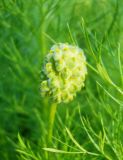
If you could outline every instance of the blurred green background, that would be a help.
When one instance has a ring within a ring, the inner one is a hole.
[[[48,52],[51,46],[56,42],[68,43],[73,44],[73,39],[79,47],[83,49],[87,58],[88,66],[88,74],[85,87],[77,96],[74,101],[68,104],[59,104],[56,116],[53,137],[53,142],[51,147],[68,152],[74,152],[77,145],[71,139],[70,134],[66,131],[65,127],[69,128],[70,132],[79,144],[91,152],[98,153],[98,156],[86,154],[67,154],[51,153],[52,160],[90,160],[92,159],[103,160],[107,159],[112,160],[123,160],[123,95],[123,53],[123,1],[121,0],[0,0],[0,160],[45,160],[47,153],[41,148],[46,147],[49,109],[51,102],[46,99],[41,97],[40,93],[41,71],[42,63],[45,56]],[[80,107],[81,116],[79,116],[79,109]],[[21,137],[18,141],[18,133]],[[84,119],[82,124],[80,118]]]

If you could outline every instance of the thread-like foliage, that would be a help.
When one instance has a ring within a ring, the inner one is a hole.
[[[42,160],[48,159],[65,160],[97,159],[122,160],[123,156],[123,95],[123,38],[123,4],[122,0],[73,0],[69,1],[51,0],[46,1],[44,0],[1,0],[0,3],[0,160],[25,160],[29,159]],[[82,48],[86,58],[86,64],[88,73],[84,82],[85,86],[76,96],[73,101],[67,104],[59,104],[54,125],[52,140],[52,144],[47,145],[47,134],[49,111],[49,106],[52,102],[40,96],[41,73],[41,69],[44,58],[52,46],[61,42],[70,44]]]

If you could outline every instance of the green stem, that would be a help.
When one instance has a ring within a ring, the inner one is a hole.
[[[57,103],[53,103],[51,106],[50,111],[49,120],[49,124],[48,128],[49,126],[48,131],[48,144],[49,146],[52,142],[52,138],[53,128],[55,116],[57,105]]]

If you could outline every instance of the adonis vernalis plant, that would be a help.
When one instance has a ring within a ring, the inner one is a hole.
[[[81,90],[82,87],[84,87],[84,83],[87,72],[86,63],[86,58],[84,54],[82,48],[81,50],[78,46],[74,46],[67,44],[60,43],[58,44],[53,45],[49,52],[46,56],[42,70],[42,74],[41,91],[42,96],[48,96],[52,99],[53,103],[51,109],[49,129],[49,141],[51,141],[53,124],[54,120],[55,112],[57,104],[63,102],[63,103],[67,103],[71,101],[75,97],[77,92]]]

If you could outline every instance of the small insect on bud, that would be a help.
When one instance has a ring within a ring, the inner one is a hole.
[[[83,52],[83,50],[76,46],[74,46],[67,44],[60,43],[54,45],[46,56],[46,61],[44,61],[44,65],[42,69],[44,76],[41,77],[46,77],[42,80],[41,85],[41,91],[42,95],[51,97],[56,103],[60,103],[62,102],[66,103],[72,101],[75,96],[77,92],[81,90],[81,89],[84,85],[84,82],[86,77],[87,71],[86,62],[86,58]]]

